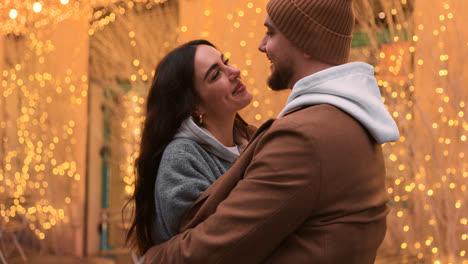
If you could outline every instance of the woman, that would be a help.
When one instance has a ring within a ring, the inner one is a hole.
[[[252,99],[252,95],[241,82],[239,70],[229,65],[227,60],[210,42],[203,40],[196,40],[187,43],[170,52],[157,66],[147,101],[146,117],[143,130],[139,156],[136,162],[136,187],[131,201],[135,201],[135,209],[127,240],[142,255],[154,244],[164,242],[177,233],[182,215],[205,190],[230,167],[232,162],[244,148],[253,131],[240,117],[237,112],[248,105]]]

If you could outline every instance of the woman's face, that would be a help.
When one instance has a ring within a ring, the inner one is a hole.
[[[227,60],[219,51],[212,47],[207,45],[201,45],[197,47],[195,58],[195,86],[200,96],[201,100],[197,107],[199,114],[205,114],[207,119],[216,118],[225,118],[233,114],[247,106],[252,101],[252,94],[247,90],[245,85],[240,81],[240,71],[234,67],[229,65]]]

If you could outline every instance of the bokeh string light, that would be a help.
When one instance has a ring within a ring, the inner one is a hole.
[[[388,218],[388,233],[382,249],[382,253],[407,255],[425,263],[467,263],[466,250],[468,246],[466,239],[467,198],[464,194],[467,185],[466,138],[467,124],[465,115],[467,95],[466,85],[460,82],[468,73],[464,68],[466,61],[449,59],[467,57],[466,38],[462,33],[461,25],[453,20],[459,12],[468,8],[461,3],[452,1],[413,2],[399,1],[382,2],[382,10],[379,14],[379,19],[385,19],[389,26],[393,24],[394,31],[382,39],[387,43],[375,46],[373,52],[369,52],[371,61],[375,61],[377,78],[385,102],[400,128],[401,136],[399,142],[384,145],[384,153],[387,158],[388,192],[392,200],[389,204],[393,209]],[[412,10],[410,16],[406,17],[405,10]],[[455,75],[450,78],[449,72]]]
[[[14,199],[0,205],[0,213],[4,219],[27,214],[29,225],[38,238],[43,238],[60,223],[71,225],[69,216],[82,204],[72,195],[74,182],[84,182],[79,166],[86,166],[65,150],[79,141],[74,135],[81,132],[78,120],[52,119],[51,104],[65,100],[70,105],[84,108],[87,104],[89,88],[105,94],[105,105],[110,114],[112,138],[107,143],[112,150],[109,166],[117,177],[114,207],[119,208],[134,190],[133,162],[138,153],[139,130],[143,121],[144,101],[157,61],[172,48],[190,39],[207,38],[219,47],[235,66],[241,70],[242,78],[254,95],[252,105],[241,113],[246,120],[257,125],[280,112],[287,97],[287,92],[274,93],[264,85],[269,69],[265,56],[255,49],[264,33],[263,22],[267,0],[216,1],[212,0],[182,1],[168,0],[114,1],[21,1],[7,0],[0,3],[2,34],[9,34],[5,46],[21,35],[23,46],[15,48],[18,54],[25,49],[25,56],[11,54],[1,72],[0,121],[2,141],[0,175],[0,194],[7,194]],[[384,151],[387,167],[387,189],[392,210],[388,218],[388,233],[379,255],[404,255],[424,263],[468,263],[468,197],[464,194],[468,185],[467,140],[468,123],[466,119],[467,89],[462,80],[467,78],[468,38],[463,32],[468,25],[463,17],[468,11],[468,3],[452,0],[360,0],[354,2],[357,24],[351,59],[366,61],[376,66],[376,76],[385,104],[400,127],[401,137],[398,142],[384,145]],[[60,47],[57,41],[39,38],[40,32],[51,30],[48,26],[60,24],[84,16],[90,24],[87,30],[89,41],[89,75],[65,68],[60,71],[30,71],[31,64],[46,65]],[[62,205],[46,198],[53,182],[66,176]],[[42,94],[43,87],[53,87],[53,93]],[[12,104],[10,98],[21,98],[20,103]]]

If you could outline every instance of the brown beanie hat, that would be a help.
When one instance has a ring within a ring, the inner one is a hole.
[[[352,0],[270,0],[267,5],[267,12],[276,27],[294,44],[301,49],[307,54],[323,62],[335,65],[346,63],[348,60],[352,37],[351,33],[354,25],[354,16],[352,8]]]

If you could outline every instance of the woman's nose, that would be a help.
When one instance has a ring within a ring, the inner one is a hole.
[[[240,75],[240,70],[233,66],[228,67],[230,68],[230,76],[232,80],[236,80]]]

